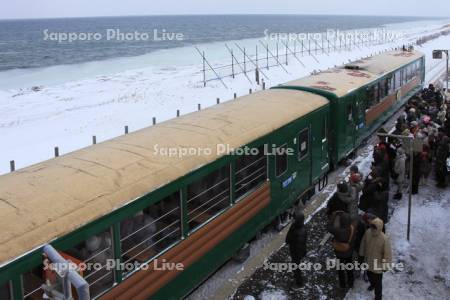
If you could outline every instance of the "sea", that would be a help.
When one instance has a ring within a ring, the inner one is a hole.
[[[424,20],[416,17],[410,17],[303,15],[191,15],[189,16],[151,16],[41,19],[17,20],[0,20],[0,71],[19,69],[39,68],[67,64],[77,64],[92,61],[105,60],[120,57],[129,57],[142,55],[159,50],[221,41],[238,40],[263,37],[265,32],[276,33],[305,33],[322,32],[328,29],[346,30],[360,28],[369,28],[378,27],[388,24]],[[71,34],[76,40],[63,39]],[[182,38],[175,39],[173,34],[181,34]],[[134,32],[141,34],[136,39]]]

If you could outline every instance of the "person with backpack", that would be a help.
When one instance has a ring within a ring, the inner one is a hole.
[[[351,223],[351,219],[349,213],[338,211],[333,214],[332,220],[328,226],[328,230],[333,236],[332,242],[335,254],[339,264],[345,264],[353,263],[353,249],[352,244],[355,233],[355,229],[353,224]],[[353,270],[344,270],[340,267],[338,270],[339,287],[342,289],[349,288],[353,288],[354,279]]]

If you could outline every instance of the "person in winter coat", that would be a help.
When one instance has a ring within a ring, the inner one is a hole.
[[[421,184],[423,185],[427,184],[428,177],[431,171],[431,158],[429,152],[429,148],[424,146],[424,149],[422,153],[421,154],[421,167],[420,171],[421,175]]]
[[[368,212],[373,214],[379,218],[386,224],[388,223],[388,209],[389,193],[388,191],[384,191],[381,189],[377,189],[374,194],[374,200],[370,205]],[[383,228],[383,233],[384,231],[384,226]]]
[[[345,212],[336,212],[333,216],[332,222],[328,223],[328,230],[334,237],[333,241],[333,245],[335,252],[336,257],[339,261],[340,264],[346,264],[353,263],[353,249],[352,245],[355,234],[356,227],[355,229],[353,224],[352,226],[350,215]],[[340,288],[352,288],[354,281],[353,270],[345,270],[339,269],[338,272],[339,284]]]
[[[397,191],[395,195],[394,194],[394,199],[401,199],[402,197],[402,189],[405,177],[406,159],[406,155],[404,149],[400,147],[400,148],[397,149],[397,154],[394,165],[395,181],[397,185]]]
[[[382,189],[387,191],[388,190],[389,190],[390,179],[390,175],[389,158],[386,152],[384,144],[382,147],[378,147],[378,148],[374,150],[373,156],[374,160],[373,164],[378,168],[379,168],[380,172],[379,174],[382,180]]]
[[[352,196],[352,199],[348,206],[350,215],[352,219],[356,219],[358,216],[359,208],[358,210],[359,195],[362,190],[363,186],[363,185],[361,181],[362,176],[358,173],[354,173],[350,175],[349,182],[349,186],[350,192]]]
[[[305,215],[301,212],[296,214],[294,223],[291,226],[287,234],[286,239],[286,243],[288,244],[290,252],[292,262],[298,265],[302,259],[306,256],[307,250],[306,251],[307,239],[307,233],[304,224]],[[302,273],[299,267],[294,270],[295,281],[297,285],[300,286],[303,284]]]
[[[375,300],[382,300],[382,284],[383,272],[389,269],[392,259],[391,243],[389,237],[382,232],[383,222],[381,219],[377,218],[371,221],[370,229],[364,234],[360,247],[359,254],[368,265],[368,270],[367,274],[370,282],[369,290],[375,290]]]
[[[344,211],[348,212],[349,213],[351,218],[353,219],[357,217],[358,211],[358,202],[357,198],[355,201],[355,193],[356,193],[348,183],[344,181],[340,182],[338,186],[337,196],[343,204],[344,203],[345,203],[345,207]]]
[[[437,186],[442,188],[446,187],[446,178],[447,174],[446,161],[450,154],[449,151],[449,144],[450,140],[447,136],[443,136],[441,140],[438,142],[436,151],[435,170],[436,172]]]
[[[382,188],[383,184],[381,176],[381,170],[373,165],[371,172],[364,181],[364,185],[362,190],[362,194],[360,198],[359,208],[363,211],[366,212],[374,201],[375,191],[378,189]]]
[[[327,205],[327,215],[330,219],[332,215],[332,214],[337,211],[343,211],[348,212],[348,207],[347,203],[351,200],[347,199],[351,197],[348,192],[348,187],[346,183],[344,182],[340,182],[337,186],[337,192],[332,196]]]

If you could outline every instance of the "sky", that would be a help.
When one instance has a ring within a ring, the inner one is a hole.
[[[0,0],[0,19],[33,18],[50,18],[73,17],[104,16],[151,15],[205,14],[310,14],[365,15],[414,16],[426,16],[450,17],[450,0],[376,0],[323,0],[319,1],[283,0],[224,0],[220,1],[208,0],[69,0]]]

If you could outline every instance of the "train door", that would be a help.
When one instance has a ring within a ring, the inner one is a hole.
[[[345,157],[353,148],[354,150],[355,140],[355,125],[355,112],[356,106],[355,108],[355,103],[352,98],[348,98],[346,102],[345,111],[345,147],[344,145],[345,151]]]
[[[328,119],[326,114],[322,114],[319,116],[314,118],[311,125],[311,144],[312,166],[312,182],[315,182],[323,173],[327,171],[329,166],[328,163],[328,138],[327,134],[328,130]]]
[[[285,208],[289,207],[296,201],[299,194],[309,186],[311,181],[311,165],[310,142],[310,125],[304,125],[299,131],[298,127],[294,128],[290,128],[279,133],[273,140],[271,152],[271,156],[274,168],[273,167],[272,180],[273,196],[281,207]]]
[[[354,147],[356,147],[361,144],[361,143],[364,138],[365,124],[365,120],[366,100],[364,92],[359,92],[355,97],[353,110],[354,112],[354,121],[355,119],[354,126],[355,130],[354,139]]]

